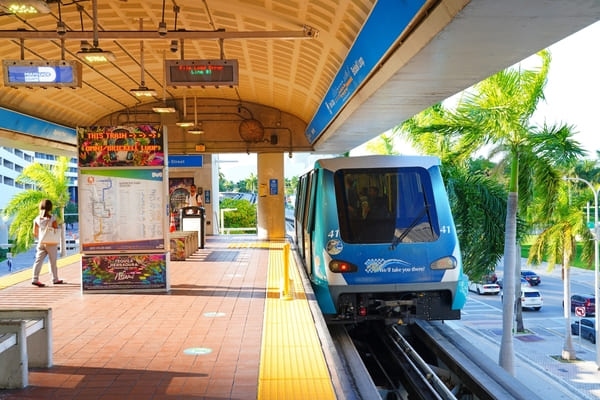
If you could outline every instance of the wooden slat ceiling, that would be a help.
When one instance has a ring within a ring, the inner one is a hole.
[[[312,39],[226,39],[223,43],[223,58],[239,60],[240,69],[239,86],[214,88],[163,88],[163,59],[181,59],[181,53],[170,51],[171,39],[168,34],[163,38],[144,41],[145,84],[159,93],[155,99],[140,100],[129,92],[140,85],[141,74],[140,57],[140,39],[100,39],[99,46],[116,54],[116,62],[99,65],[83,64],[83,87],[78,89],[33,89],[0,87],[0,106],[71,127],[92,125],[106,115],[123,110],[134,109],[143,103],[192,96],[238,100],[266,105],[294,115],[307,122],[311,119],[359,30],[376,0],[167,0],[164,9],[164,21],[169,31],[184,29],[188,31],[264,32],[301,31],[309,25],[319,36]],[[163,0],[98,0],[98,31],[139,31],[141,18],[144,31],[157,31],[163,16]],[[3,59],[20,59],[23,47],[25,60],[61,60],[61,43],[55,33],[44,40],[27,39],[22,43],[16,38],[0,39],[0,54]],[[0,15],[0,30],[56,31],[59,14],[57,0],[49,0],[52,13],[28,18],[7,14]],[[93,31],[93,9],[91,0],[61,0],[60,17],[69,31]],[[219,40],[184,39],[184,59],[221,59]],[[75,59],[80,47],[80,40],[64,40],[65,59]],[[176,27],[174,6],[179,7]]]
[[[116,62],[102,65],[83,64],[83,87],[79,89],[16,89],[0,86],[0,106],[71,127],[93,125],[120,113],[134,115],[150,103],[175,100],[180,105],[187,96],[189,114],[191,97],[257,106],[294,117],[298,122],[289,135],[295,146],[304,141],[303,149],[333,153],[347,151],[384,132],[424,109],[515,63],[600,19],[599,0],[574,0],[566,2],[546,0],[425,0],[421,9],[367,78],[333,118],[315,142],[306,144],[304,130],[321,104],[364,23],[378,1],[368,0],[97,0],[99,46],[116,54]],[[26,60],[60,60],[61,42],[56,30],[59,19],[58,0],[48,0],[52,13],[26,19],[22,17],[0,13],[0,55],[2,59],[20,59],[22,49]],[[240,75],[238,87],[175,88],[163,86],[163,63],[164,59],[238,59]],[[93,27],[93,2],[89,0],[62,0],[60,16],[67,29],[65,36],[65,60],[75,59],[83,35],[91,42]],[[130,93],[141,82],[140,40],[144,36],[145,86],[157,90],[157,98],[142,101]],[[179,34],[182,29],[197,36],[184,39],[184,54],[170,51],[171,40]],[[221,30],[238,38],[225,38],[221,48],[219,39],[202,37]],[[43,40],[29,38],[20,43],[25,34],[9,32],[22,28],[31,36],[42,30]],[[158,33],[158,26],[164,17],[168,32],[163,38]],[[243,33],[255,33],[253,38],[239,38]],[[290,32],[298,35],[290,39]],[[307,31],[315,33],[308,38]]]

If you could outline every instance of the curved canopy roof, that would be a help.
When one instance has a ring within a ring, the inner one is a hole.
[[[396,3],[392,0],[100,0],[61,0],[47,0],[50,13],[28,16],[0,12],[0,53],[4,60],[76,60],[84,40],[114,54],[116,60],[103,64],[82,63],[82,88],[22,88],[0,87],[0,106],[70,127],[94,125],[113,114],[126,111],[133,113],[151,103],[176,102],[180,110],[182,98],[187,97],[187,110],[193,109],[191,98],[220,99],[229,103],[256,104],[292,116],[308,127],[320,108],[327,107],[328,94],[360,32],[375,6]],[[600,8],[594,0],[561,2],[508,0],[500,2],[495,0],[411,0],[405,3],[417,10],[414,14],[392,16],[404,25],[369,74],[330,119],[310,144],[313,150],[342,152],[366,141],[430,105],[434,104],[507,66],[600,19]],[[239,85],[179,87],[165,86],[164,60],[197,60],[201,59],[233,59],[239,62]],[[156,90],[156,96],[147,98],[136,97],[130,90],[141,86]],[[371,37],[373,45],[377,45],[378,37]]]

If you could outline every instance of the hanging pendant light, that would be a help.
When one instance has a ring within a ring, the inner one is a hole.
[[[166,95],[166,75],[167,73],[165,68],[163,68],[163,95],[162,104],[158,106],[152,107],[153,111],[161,114],[166,113],[173,113],[177,112],[177,111],[174,105],[167,104]],[[165,52],[163,50],[163,65],[166,58]]]
[[[153,97],[157,95],[156,91],[153,89],[149,89],[145,84],[145,75],[144,52],[144,44],[143,40],[140,40],[140,68],[141,66],[140,86],[135,89],[131,89],[130,92],[137,97]],[[140,18],[140,31],[143,31],[143,20],[144,19]]]
[[[105,63],[111,61],[115,61],[116,59],[115,55],[110,51],[105,51],[98,47],[99,46],[98,31],[98,7],[97,0],[92,0],[93,8],[93,24],[94,28],[93,37],[93,47],[86,49],[82,48],[77,54],[78,57],[90,63]]]
[[[194,126],[194,122],[190,121],[187,120],[187,110],[186,95],[184,95],[183,100],[183,120],[176,123],[176,125],[182,127],[186,128]]]
[[[197,113],[197,103],[196,96],[194,96],[194,126],[188,129],[188,132],[192,134],[204,134],[204,131],[202,127],[202,123],[198,124]]]

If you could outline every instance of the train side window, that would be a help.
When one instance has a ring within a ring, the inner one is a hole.
[[[314,207],[313,205],[315,201],[316,191],[318,176],[315,171],[311,171],[308,176],[307,183],[305,204],[305,208],[306,212],[304,224],[303,225],[307,231],[313,231],[314,211]]]
[[[298,184],[296,200],[295,207],[295,211],[297,216],[296,220],[303,225],[304,218],[305,212],[306,185],[306,181],[307,179],[306,175],[300,177]]]

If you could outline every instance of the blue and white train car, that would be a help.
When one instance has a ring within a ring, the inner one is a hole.
[[[439,169],[439,158],[426,156],[364,156],[316,160],[314,168],[301,177],[298,184],[295,209],[295,233],[297,246],[322,312],[329,323],[351,323],[374,319],[400,319],[447,320],[460,318],[460,311],[466,302],[468,279],[463,273],[458,241],[448,199]]]

